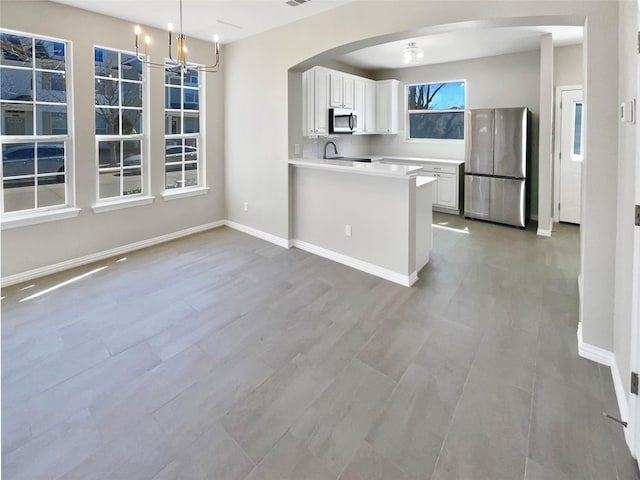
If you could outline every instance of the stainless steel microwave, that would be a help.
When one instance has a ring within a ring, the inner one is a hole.
[[[330,108],[329,111],[329,133],[355,133],[358,129],[358,116],[356,111],[348,109]]]

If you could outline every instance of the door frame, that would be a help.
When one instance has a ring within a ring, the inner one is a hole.
[[[554,139],[553,172],[553,223],[559,223],[559,212],[558,205],[560,197],[560,159],[562,127],[562,112],[561,107],[562,93],[566,91],[577,90],[583,91],[583,85],[565,85],[561,86],[557,86],[555,92],[555,98],[554,107],[555,111],[554,120]]]

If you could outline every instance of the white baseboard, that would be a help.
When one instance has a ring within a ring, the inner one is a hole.
[[[379,277],[401,285],[409,287],[418,280],[418,276],[416,271],[409,275],[404,275],[385,268],[338,253],[303,241],[294,239],[292,242],[292,246],[300,249],[356,269]]]
[[[5,287],[62,271],[130,252],[155,245],[215,228],[225,225],[225,221],[222,220],[186,229],[107,250],[38,268],[5,277],[0,280],[1,287]]]
[[[578,342],[578,352],[581,357],[588,359],[600,364],[610,367],[617,401],[619,410],[620,419],[624,421],[629,421],[629,407],[623,380],[619,371],[614,353],[610,351],[592,345],[584,342],[582,331],[582,323],[579,323],[577,332]],[[631,445],[631,428],[624,428],[625,439],[628,445]]]
[[[547,225],[545,229],[545,225],[540,225],[540,223],[538,224],[537,235],[546,237],[550,237],[552,236],[553,226],[553,219],[550,219],[548,226]]]
[[[285,248],[290,248],[291,244],[289,240],[248,226],[231,221],[226,220],[224,224],[231,228],[261,239],[265,240],[269,242]]]

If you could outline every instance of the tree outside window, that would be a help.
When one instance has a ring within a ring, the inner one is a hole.
[[[407,90],[408,139],[415,140],[431,139],[446,140],[464,140],[465,81],[456,81],[452,82],[431,83],[408,85]]]

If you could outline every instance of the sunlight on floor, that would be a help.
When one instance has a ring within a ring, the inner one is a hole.
[[[446,226],[445,225],[433,224],[432,226],[435,228],[451,231],[458,233],[466,234],[470,234],[468,227],[464,227],[464,229],[460,229]]]
[[[19,303],[39,297],[53,291],[87,277],[98,272],[108,268],[108,266],[104,266],[91,271],[58,284],[51,287],[35,294],[20,300]]]

